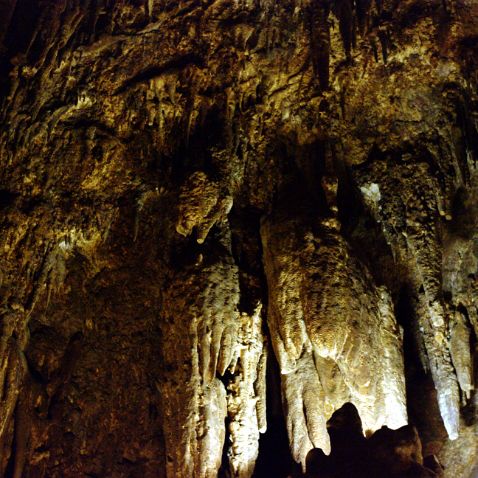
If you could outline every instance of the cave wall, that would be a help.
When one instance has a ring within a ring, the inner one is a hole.
[[[331,451],[327,422],[344,403],[354,403],[366,431],[414,423],[420,432],[425,454],[438,455],[447,476],[473,477],[478,463],[477,425],[474,360],[478,334],[478,157],[477,112],[478,4],[473,0],[177,0],[4,0],[0,4],[0,168],[1,340],[0,473],[5,476],[251,477],[257,460],[267,476],[261,457],[277,421],[287,437],[284,453],[291,453],[283,474],[304,472],[308,452],[314,448]]]

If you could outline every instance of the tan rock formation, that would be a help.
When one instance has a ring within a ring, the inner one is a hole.
[[[471,477],[478,467],[476,370],[478,327],[478,153],[477,100],[478,6],[476,0],[57,0],[3,0],[0,9],[0,477],[248,477],[271,466],[271,448],[284,460],[283,477],[294,474],[314,447],[330,451],[327,420],[347,402],[355,404],[366,431],[415,424],[427,455],[436,455],[443,464],[445,477]],[[389,453],[392,467],[406,455],[412,470],[419,439],[407,435],[409,445]]]
[[[330,452],[326,422],[344,403],[351,402],[356,406],[367,430],[375,431],[385,425],[396,428],[407,423],[407,419],[401,335],[394,316],[390,295],[385,288],[376,288],[368,271],[354,256],[353,252],[339,233],[337,219],[330,219],[316,224],[301,217],[277,214],[264,223],[262,230],[265,265],[269,290],[269,305],[268,318],[272,341],[281,369],[288,429],[294,458],[305,465],[305,459],[312,446]]]

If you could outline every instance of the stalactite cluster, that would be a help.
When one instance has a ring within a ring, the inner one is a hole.
[[[478,112],[477,103],[478,5],[475,0],[57,0],[6,0],[0,4],[0,326],[0,475],[7,477],[125,476],[192,478],[269,476],[266,447],[285,457],[283,476],[357,476],[367,470],[381,476],[472,477],[478,468],[476,369],[478,329]],[[365,466],[343,443],[347,435],[365,455],[377,457]],[[288,438],[285,447],[269,426],[274,422]],[[352,421],[351,433],[343,429],[343,416]]]

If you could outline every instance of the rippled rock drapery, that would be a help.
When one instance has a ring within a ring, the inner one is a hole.
[[[166,452],[169,459],[166,469],[168,476],[216,476],[221,465],[223,448],[225,444],[225,418],[229,415],[230,448],[229,452],[231,469],[235,476],[251,476],[258,453],[259,431],[265,431],[265,368],[266,352],[261,326],[261,306],[251,316],[244,312],[240,315],[238,311],[239,299],[238,270],[230,254],[230,234],[226,233],[210,256],[200,257],[194,266],[174,275],[164,296],[164,316],[161,329],[164,339],[162,357],[166,371],[166,379],[160,384],[161,396],[169,404],[165,408],[163,425],[164,429]],[[220,379],[229,370],[233,378],[225,386]],[[178,315],[182,319],[179,325],[176,319]]]
[[[267,393],[280,393],[292,460],[303,465],[310,448],[330,449],[326,422],[346,401],[356,405],[365,429],[395,428],[414,421],[426,449],[443,461],[446,476],[472,476],[478,460],[475,371],[478,330],[478,280],[477,104],[478,4],[473,0],[179,0],[91,1],[5,0],[0,5],[0,209],[1,215],[0,474],[4,476],[168,476],[251,476],[269,436]],[[280,377],[273,376],[277,359]],[[280,392],[270,385],[280,380]]]
[[[294,458],[304,464],[308,451],[314,446],[330,453],[326,422],[344,403],[353,402],[358,409],[367,430],[376,430],[385,425],[395,428],[406,425],[407,419],[401,337],[393,312],[391,298],[385,288],[379,289],[373,283],[369,273],[353,256],[352,252],[338,232],[338,220],[331,218],[315,225],[296,216],[291,218],[278,215],[263,225],[264,254],[269,290],[269,326],[282,374],[286,419]]]

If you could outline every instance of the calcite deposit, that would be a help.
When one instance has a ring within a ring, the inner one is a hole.
[[[391,298],[387,290],[374,284],[369,272],[354,256],[350,248],[338,231],[338,221],[333,218],[317,223],[302,217],[296,211],[293,218],[278,214],[265,223],[262,229],[265,265],[269,291],[269,303],[268,320],[271,337],[283,377],[283,393],[292,452],[295,459],[305,464],[305,459],[312,446],[330,453],[330,446],[326,425],[333,412],[349,402],[356,406],[367,430],[375,431],[385,425],[395,429],[407,423],[405,385],[401,333],[394,316]]]
[[[468,0],[2,0],[0,8],[0,476],[18,478],[49,477],[143,477],[188,478],[272,476],[359,476],[356,457],[340,439],[340,414],[355,409],[352,438],[359,448],[378,456],[370,465],[377,476],[433,476],[473,478],[478,468],[476,368],[478,329],[478,2]]]

